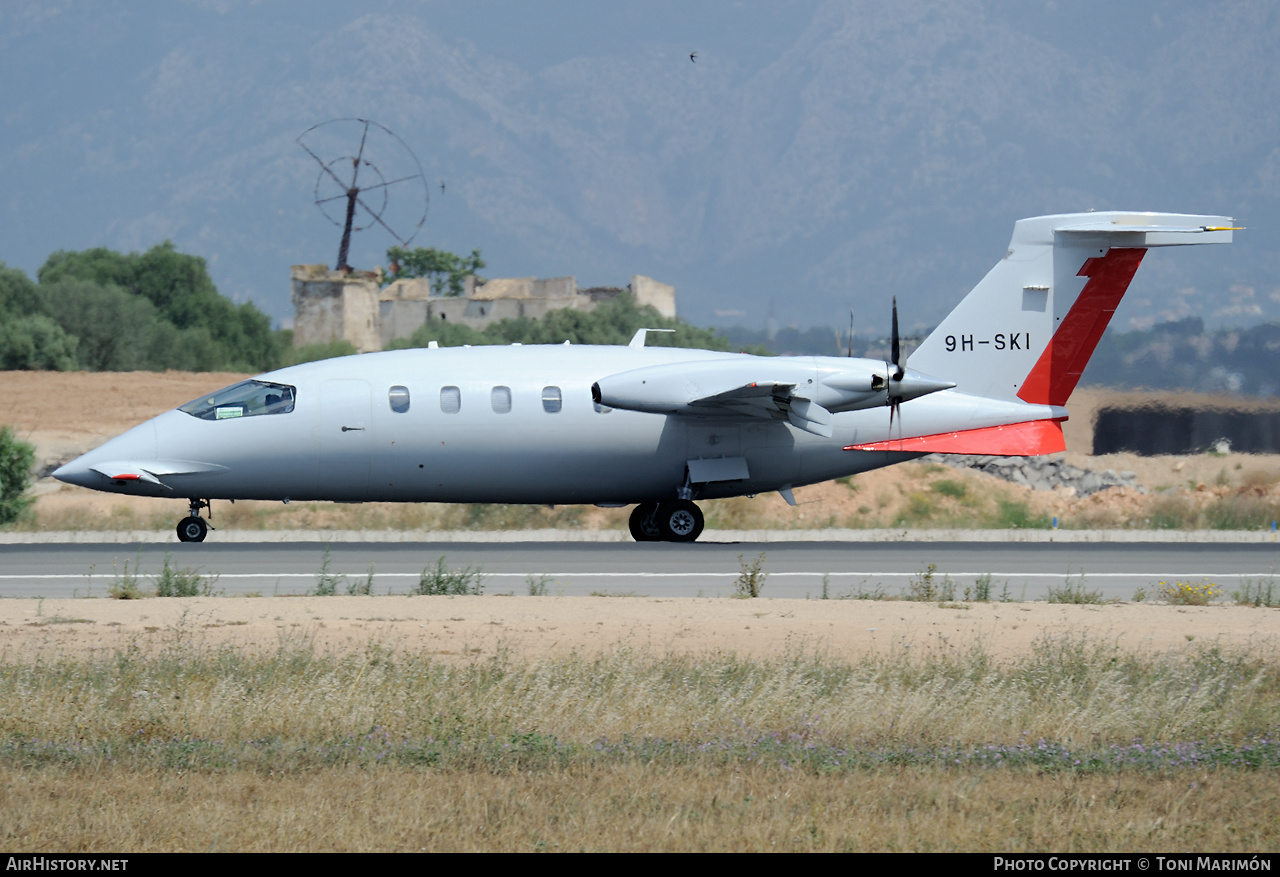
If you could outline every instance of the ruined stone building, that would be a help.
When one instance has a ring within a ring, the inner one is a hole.
[[[479,330],[500,319],[526,317],[538,320],[554,309],[571,308],[590,312],[598,303],[629,290],[639,305],[651,305],[662,317],[676,317],[675,288],[641,275],[633,276],[628,288],[600,287],[579,290],[574,277],[549,278],[498,278],[482,281],[473,276],[467,277],[462,297],[432,296],[428,278],[398,279],[382,288],[373,272],[354,272],[346,276],[323,265],[294,265],[291,274],[291,293],[295,310],[294,331],[295,347],[347,339],[360,353],[380,350],[395,339],[408,337],[428,320],[453,321]]]

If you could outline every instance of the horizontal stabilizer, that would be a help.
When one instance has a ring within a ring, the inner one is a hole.
[[[1064,406],[1149,249],[1177,246],[1230,243],[1236,227],[1228,216],[1110,211],[1042,216],[1019,220],[1003,257],[909,357],[910,367],[954,381],[961,392],[986,398]]]

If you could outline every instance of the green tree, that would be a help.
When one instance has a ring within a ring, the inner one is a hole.
[[[68,334],[50,317],[40,313],[12,318],[0,314],[0,370],[44,370],[71,371],[78,367],[77,351],[78,339]]]
[[[11,316],[15,317],[31,314],[47,312],[37,287],[21,269],[10,268],[0,261],[0,317]]]
[[[64,331],[78,339],[77,355],[81,368],[92,371],[126,371],[144,369],[152,365],[147,354],[148,343],[157,322],[155,308],[147,300],[135,297],[115,285],[101,285],[91,281],[69,278],[41,285],[46,299]]]
[[[34,500],[24,495],[29,485],[34,458],[34,450],[32,446],[18,439],[9,426],[0,427],[0,526],[16,521]]]
[[[387,259],[399,265],[393,277],[400,278],[426,277],[430,279],[432,289],[437,295],[460,296],[464,291],[464,280],[467,275],[475,274],[486,266],[478,249],[473,250],[469,257],[461,257],[449,252],[432,248],[417,248],[410,250],[394,246],[387,250]]]
[[[74,370],[77,366],[76,351],[77,339],[67,334],[50,315],[48,305],[38,287],[21,270],[9,268],[0,262],[0,369],[33,370]]]
[[[282,354],[268,317],[250,303],[237,305],[219,293],[212,282],[204,258],[178,252],[172,242],[166,241],[143,253],[122,254],[102,247],[79,252],[59,251],[51,255],[38,273],[41,287],[53,286],[61,281],[84,280],[105,288],[114,287],[152,306],[160,319],[179,330],[179,334],[160,332],[182,344],[195,343],[199,347],[189,355],[181,350],[163,354],[164,364],[138,367],[183,367],[170,363],[175,360],[199,361],[197,368],[267,370],[276,367]],[[61,322],[58,312],[51,314]]]

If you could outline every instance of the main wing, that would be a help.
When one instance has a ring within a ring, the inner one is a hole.
[[[593,399],[600,405],[648,413],[753,420],[765,419],[786,420],[799,429],[825,438],[833,435],[833,413],[882,406],[955,386],[908,370],[899,379],[887,363],[864,359],[836,360],[824,358],[763,357],[743,356],[723,361],[673,363],[631,370],[600,379],[592,386]]]

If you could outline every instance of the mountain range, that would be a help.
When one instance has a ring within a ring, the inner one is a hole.
[[[771,306],[780,324],[845,326],[852,306],[860,330],[888,328],[890,297],[897,295],[906,329],[932,325],[1002,256],[1016,218],[1093,209],[1147,209],[1232,215],[1248,227],[1230,248],[1164,252],[1146,262],[1115,320],[1127,329],[1185,317],[1240,327],[1280,317],[1280,65],[1280,8],[1262,0],[1222,3],[1015,2],[1006,0],[645,4],[454,2],[25,2],[0,7],[0,218],[0,260],[33,274],[52,251],[100,246],[141,251],[164,239],[205,258],[220,291],[288,322],[290,263],[334,263],[341,231],[313,203],[326,180],[298,136],[331,119],[370,119],[394,133],[364,154],[390,180],[412,150],[422,177],[387,189],[389,224],[411,229],[424,194],[431,202],[413,244],[465,253],[480,247],[490,276],[577,276],[580,286],[625,285],[634,273],[676,285],[681,316],[697,324],[763,326]],[[355,234],[350,264],[372,269],[396,240],[378,225]],[[325,162],[356,154],[360,144],[341,125],[323,128]]]

